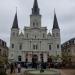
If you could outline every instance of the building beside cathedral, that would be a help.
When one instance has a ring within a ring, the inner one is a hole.
[[[0,39],[0,66],[2,64],[6,64],[8,61],[8,54],[9,50],[7,46],[7,44],[4,40]]]
[[[71,38],[71,39],[67,41],[61,45],[61,49],[63,60],[68,63],[70,63],[75,64],[75,38]],[[71,65],[72,64],[70,64],[70,65]]]
[[[28,63],[29,62],[33,62],[32,61],[33,56],[36,60],[36,61],[40,62],[41,59],[40,58],[41,54],[43,54],[44,62],[48,61],[47,60],[48,55],[53,56],[61,56],[61,43],[60,30],[57,19],[56,14],[55,12],[54,15],[54,19],[53,23],[52,34],[50,33],[51,32],[47,33],[47,27],[42,27],[41,19],[42,19],[41,17],[40,10],[38,6],[38,4],[37,0],[34,0],[34,2],[31,15],[30,16],[30,26],[28,27],[25,26],[24,29],[24,33],[21,32],[20,34],[19,24],[18,26],[17,11],[15,15],[15,16],[11,30],[10,41],[10,45],[9,56],[9,60],[15,62],[21,61],[25,62],[27,58]]]

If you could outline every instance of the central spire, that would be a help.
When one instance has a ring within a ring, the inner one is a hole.
[[[38,4],[37,0],[34,0],[34,4],[32,10],[32,14],[35,15],[39,15],[39,11]]]

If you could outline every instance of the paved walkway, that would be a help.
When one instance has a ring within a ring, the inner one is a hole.
[[[62,69],[60,70],[61,74],[62,75],[75,75],[75,69]]]
[[[59,70],[61,74],[62,75],[75,75],[75,69],[61,69]],[[7,75],[24,75],[24,73],[26,69],[22,68],[21,73],[17,73],[17,69],[15,73],[10,74],[10,70],[7,71]]]
[[[18,73],[16,68],[15,73],[10,74],[10,70],[7,71],[7,75],[23,75],[25,71],[25,69],[23,68],[21,69],[21,73]]]

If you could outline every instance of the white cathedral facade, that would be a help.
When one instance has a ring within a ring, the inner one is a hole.
[[[24,33],[21,32],[21,34],[19,30],[17,15],[17,11],[15,15],[15,16],[11,30],[10,41],[9,56],[9,60],[16,62],[21,61],[25,62],[27,60],[28,62],[32,62],[32,59],[33,57],[37,59],[38,62],[42,61],[41,60],[40,56],[42,55],[40,54],[43,54],[44,62],[47,62],[47,57],[50,56],[57,56],[57,55],[61,56],[61,43],[60,30],[57,19],[56,14],[55,12],[54,15],[54,19],[53,23],[52,34],[50,33],[51,32],[47,33],[47,27],[42,27],[41,19],[40,8],[39,10],[37,0],[34,0],[34,4],[32,10],[32,12],[30,16],[30,26],[28,27],[25,26],[24,29]]]

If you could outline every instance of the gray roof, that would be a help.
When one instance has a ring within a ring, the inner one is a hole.
[[[17,13],[16,11],[15,17],[13,23],[12,28],[17,28],[18,30],[18,21],[17,17]]]
[[[73,38],[63,43],[61,46],[63,49],[64,46],[71,45],[75,44],[75,42],[74,44],[75,38]]]
[[[37,0],[34,0],[34,4],[32,10],[32,14],[34,15],[38,15],[39,13],[38,3]]]
[[[54,18],[53,25],[53,29],[59,29],[58,21],[57,20],[56,13],[54,11]]]

